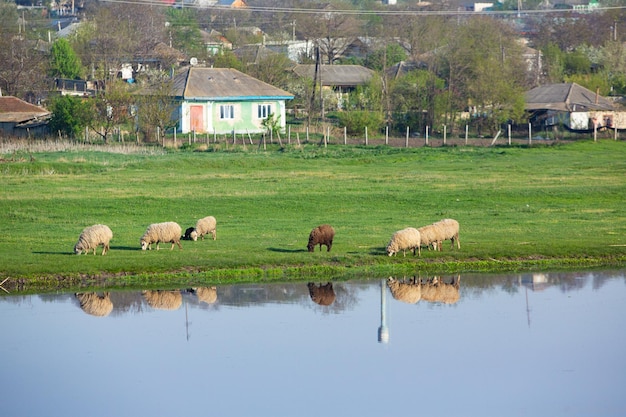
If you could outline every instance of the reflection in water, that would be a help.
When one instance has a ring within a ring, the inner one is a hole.
[[[417,303],[422,297],[422,287],[420,281],[415,279],[415,276],[407,281],[406,279],[400,280],[390,277],[387,279],[387,284],[391,292],[394,299],[411,304]]]
[[[142,291],[142,295],[146,301],[152,308],[164,310],[177,310],[182,304],[182,295],[180,291],[152,290],[148,290],[146,291]]]
[[[414,277],[408,279],[404,278],[401,280],[391,277],[388,278],[387,283],[393,297],[399,301],[411,304],[415,304],[421,300],[434,303],[455,304],[459,299],[460,275],[453,277],[450,283],[445,282],[442,277],[435,277],[424,280]]]
[[[0,352],[2,359],[0,416],[70,416],[87,409],[90,417],[166,415],[206,415],[208,406],[216,416],[280,417],[295,414],[301,417],[319,417],[319,407],[301,407],[323,385],[324,410],[332,414],[366,417],[411,415],[418,407],[421,414],[434,417],[535,416],[625,416],[626,359],[622,353],[626,344],[626,270],[564,273],[489,275],[464,273],[459,295],[432,297],[442,301],[426,302],[427,285],[455,285],[454,275],[420,280],[421,298],[415,305],[393,300],[386,275],[358,281],[332,280],[335,300],[326,307],[312,301],[306,281],[259,284],[220,285],[207,297],[193,284],[168,293],[169,298],[181,300],[184,307],[171,311],[154,310],[141,290],[56,293],[0,296],[0,315],[3,319]],[[528,305],[532,307],[532,330],[526,324]],[[451,383],[463,387],[451,396]],[[205,398],[211,392],[211,402],[193,400]],[[255,389],[242,390],[242,382]]]
[[[422,284],[422,300],[430,302],[438,302],[446,304],[453,304],[459,301],[460,274],[453,278],[451,283],[447,283],[440,277],[435,277],[429,280],[427,280],[425,284]]]
[[[311,300],[318,304],[322,306],[329,306],[335,301],[336,297],[331,281],[323,285],[321,284],[317,285],[312,282],[308,282],[307,286]]]
[[[75,296],[80,303],[80,308],[88,314],[100,317],[108,316],[113,309],[113,304],[110,298],[110,293],[106,292],[101,296],[94,292],[88,293],[76,293]]]
[[[381,343],[389,343],[389,329],[387,325],[386,316],[386,295],[385,280],[381,280],[380,286],[381,298],[381,322],[380,326],[378,330],[378,341]]]
[[[190,292],[196,295],[199,301],[208,304],[214,304],[217,300],[217,290],[215,286],[211,287],[196,287],[191,289]]]

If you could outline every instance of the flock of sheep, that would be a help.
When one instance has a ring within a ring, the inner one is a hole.
[[[181,235],[183,229],[175,222],[170,222],[156,223],[149,225],[142,237],[140,239],[141,250],[152,250],[152,244],[156,244],[156,250],[159,250],[159,243],[172,243],[171,250],[176,244],[182,250],[182,246],[179,240],[183,239],[196,241],[199,237],[203,240],[205,235],[211,234],[214,240],[216,240],[216,219],[212,216],[208,216],[198,220],[195,226],[187,229],[184,235]],[[103,247],[102,256],[109,250],[110,241],[113,236],[111,229],[107,225],[97,224],[84,228],[80,235],[77,242],[74,247],[74,252],[77,254],[93,252],[94,256],[99,245]]]
[[[458,221],[451,219],[444,219],[432,224],[418,228],[409,227],[398,231],[393,234],[389,243],[386,249],[387,255],[392,256],[402,251],[405,257],[407,250],[411,250],[415,256],[416,252],[421,256],[421,247],[432,248],[439,251],[442,251],[442,242],[450,239],[453,249],[455,241],[459,250],[460,249],[459,232],[460,227]]]
[[[409,227],[398,231],[393,234],[386,248],[386,252],[390,257],[402,251],[405,257],[408,249],[415,255],[416,251],[421,256],[421,247],[442,251],[442,241],[450,240],[453,248],[455,243],[460,250],[459,231],[459,222],[453,219],[444,219],[432,224],[418,228]],[[156,244],[156,250],[159,250],[159,243],[171,243],[171,251],[176,244],[182,250],[181,239],[191,240],[195,241],[199,238],[203,240],[205,235],[211,234],[212,238],[216,241],[216,219],[212,215],[197,220],[195,227],[187,228],[183,236],[181,226],[175,222],[156,223],[149,225],[140,240],[141,250],[152,250],[152,244]],[[109,250],[109,243],[113,236],[111,229],[107,225],[98,224],[86,228],[82,231],[74,248],[76,254],[95,252],[98,246],[103,246],[102,256]],[[331,250],[335,234],[334,228],[327,224],[323,224],[310,231],[307,249],[312,253],[317,245],[322,251],[322,246],[326,246],[327,252]]]

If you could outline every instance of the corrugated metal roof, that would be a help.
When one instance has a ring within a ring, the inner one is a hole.
[[[35,119],[49,116],[51,113],[43,108],[29,103],[12,96],[0,97],[0,122],[8,122],[19,123]]]
[[[211,100],[215,101],[226,100],[237,100],[259,98],[293,99],[294,95],[234,69],[226,68],[212,68],[190,67],[175,76],[173,83],[173,90],[176,97],[187,99]]]
[[[321,65],[321,72],[322,85],[329,86],[342,86],[346,87],[353,86],[362,85],[366,83],[372,78],[374,71],[359,65]],[[310,64],[304,65],[297,65],[293,70],[296,74],[302,77],[314,78],[315,74],[315,65]]]
[[[592,110],[614,110],[614,106],[611,101],[575,83],[560,83],[541,86],[534,88],[526,93],[526,110],[553,110],[570,112],[577,111],[582,112]]]

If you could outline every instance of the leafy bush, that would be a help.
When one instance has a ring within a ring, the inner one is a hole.
[[[346,127],[347,133],[351,135],[362,135],[364,132],[366,126],[370,132],[379,131],[382,129],[384,122],[384,117],[381,112],[367,111],[352,111],[348,112],[341,112],[336,114],[341,124]]]

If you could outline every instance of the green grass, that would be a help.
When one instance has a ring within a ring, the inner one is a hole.
[[[313,277],[409,274],[418,272],[487,271],[624,265],[626,260],[626,142],[592,141],[545,147],[462,147],[403,149],[383,147],[307,146],[280,150],[271,145],[265,153],[249,145],[246,152],[171,150],[163,154],[115,153],[77,150],[4,155],[0,167],[2,186],[0,193],[0,281],[8,277],[13,288],[85,285],[116,285],[277,280]],[[461,250],[451,250],[447,241],[442,252],[423,251],[422,257],[387,257],[383,251],[393,231],[409,226],[419,227],[446,217],[456,218],[461,224]],[[183,249],[141,252],[138,240],[151,222],[176,221],[185,229],[207,214],[218,219],[218,241],[182,242]],[[110,254],[74,256],[72,249],[82,228],[97,223],[107,223],[114,233]],[[305,252],[309,230],[321,223],[331,223],[337,231],[332,252]]]

